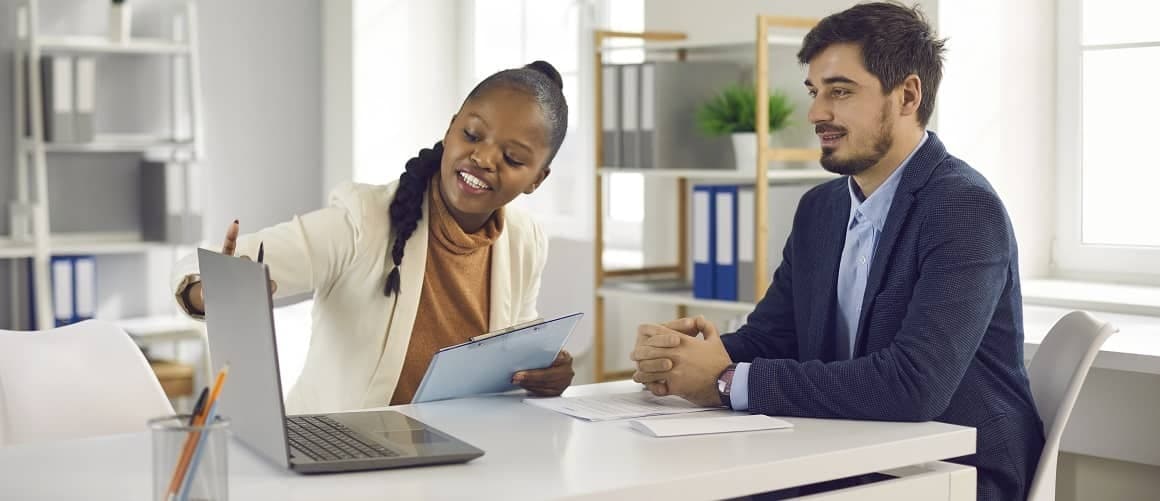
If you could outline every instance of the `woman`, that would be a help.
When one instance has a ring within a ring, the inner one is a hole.
[[[567,128],[567,110],[560,75],[549,63],[537,61],[522,68],[501,71],[478,83],[452,118],[443,140],[409,160],[399,181],[386,186],[348,184],[332,192],[330,206],[239,238],[237,221],[230,225],[222,253],[254,256],[261,243],[277,297],[314,292],[312,336],[303,371],[286,399],[290,413],[315,413],[409,403],[436,350],[484,332],[535,319],[537,297],[547,253],[547,237],[529,216],[504,206],[521,194],[532,194],[550,174],[550,163],[562,144]],[[563,351],[550,368],[525,371],[513,375],[513,382],[537,395],[557,396],[571,383],[572,357]],[[180,307],[195,317],[204,316],[204,302],[194,254],[177,263],[173,284]]]

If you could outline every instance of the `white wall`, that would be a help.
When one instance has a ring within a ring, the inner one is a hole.
[[[971,164],[989,179],[1001,196],[1011,216],[1020,248],[1021,275],[1025,277],[1045,277],[1049,272],[1052,235],[1056,226],[1053,211],[1055,195],[1055,94],[1056,84],[1055,3],[1050,0],[1025,0],[1017,2],[980,0],[972,2],[944,2],[939,21],[940,34],[948,38],[944,80],[938,95],[938,112],[935,128],[952,153]]]
[[[452,116],[458,109],[463,96],[459,95],[459,3],[454,0],[411,1],[403,0],[339,0],[323,4],[328,21],[326,102],[337,107],[327,110],[327,142],[336,145],[328,149],[326,191],[341,182],[353,179],[359,182],[386,184],[398,178],[406,162],[422,148],[429,147],[442,138]]]
[[[847,8],[860,2],[852,0],[822,0],[810,2],[801,2],[790,0],[732,0],[725,2],[712,2],[700,0],[646,0],[645,7],[646,11],[645,24],[649,30],[671,30],[685,32],[691,40],[710,42],[724,42],[753,39],[756,34],[756,15],[762,14],[820,18]],[[939,3],[934,0],[924,0],[918,2],[932,21],[937,18]]]
[[[317,187],[321,180],[322,150],[320,5],[317,0],[203,0],[199,2],[201,22],[201,40],[208,177],[206,228],[209,237],[222,233],[229,221],[239,217],[243,228],[253,230],[289,219],[293,215],[318,208]]]

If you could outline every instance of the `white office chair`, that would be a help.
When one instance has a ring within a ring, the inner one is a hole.
[[[152,417],[172,414],[173,410],[157,379],[137,345],[117,326],[106,322],[92,320],[46,331],[26,332],[0,331],[0,446],[148,430],[145,422]]]
[[[1034,355],[1029,368],[1029,376],[1033,397],[1044,424],[1046,440],[1029,494],[1028,501],[1051,501],[1055,499],[1057,459],[1062,436],[1072,410],[1090,368],[1101,347],[1109,336],[1118,331],[1115,326],[1098,320],[1087,312],[1073,311],[1060,319],[1048,333]]]

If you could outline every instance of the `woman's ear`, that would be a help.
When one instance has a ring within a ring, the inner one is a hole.
[[[536,180],[524,191],[524,194],[530,195],[537,190],[540,185],[542,185],[549,175],[551,171],[549,167],[545,166],[540,172],[537,176]]]

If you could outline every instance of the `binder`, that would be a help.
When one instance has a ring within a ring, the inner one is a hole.
[[[603,155],[601,162],[602,166],[611,167],[617,167],[622,166],[621,153],[621,137],[620,133],[621,121],[621,90],[620,78],[621,70],[619,65],[603,65],[602,72],[603,102],[602,107],[602,133]]]
[[[31,92],[30,88],[32,68],[30,64],[30,56],[23,54],[22,51],[16,51],[16,57],[19,57],[23,72],[23,81],[20,82],[22,95],[24,96],[23,103],[24,107],[22,111],[24,117],[22,133],[24,138],[30,138],[33,136],[32,129],[32,115],[31,117],[32,105]]]
[[[638,151],[639,167],[643,169],[655,168],[656,147],[654,142],[656,107],[656,63],[646,63],[640,66],[640,99],[639,106],[640,116],[638,137],[639,141]]]
[[[95,87],[96,59],[90,56],[80,56],[75,59],[74,83],[73,87],[75,111],[73,118],[73,141],[80,143],[87,143],[92,141],[95,135],[94,122]]]
[[[755,248],[755,199],[754,186],[739,186],[737,192],[737,278],[738,300],[748,302],[756,302],[762,298],[755,296],[756,289]]]
[[[742,79],[745,72],[741,64],[725,61],[651,61],[641,67],[639,100],[639,162],[641,168],[670,169],[732,169],[735,164],[730,137],[709,137],[698,129],[696,117],[697,110],[704,102],[717,95],[721,89]]]
[[[693,188],[692,205],[693,274],[693,294],[695,298],[704,299],[715,299],[715,280],[714,275],[716,247],[713,243],[716,227],[716,218],[714,210],[714,189],[710,186],[697,185]]]
[[[72,85],[73,81],[72,75],[73,71],[72,58],[64,56],[43,56],[40,62],[40,69],[42,76],[42,86],[44,138],[46,142],[66,143],[74,142],[73,133],[73,113],[74,109]]]
[[[640,140],[639,136],[640,106],[640,83],[641,65],[635,64],[621,65],[621,140],[620,144],[621,150],[620,162],[621,166],[629,168],[640,168]]]
[[[74,303],[75,299],[74,286],[73,261],[71,257],[53,256],[50,261],[50,274],[52,287],[53,307],[53,314],[56,328],[73,322],[75,315]]]
[[[142,224],[142,236],[145,241],[189,245],[197,245],[201,238],[203,212],[200,206],[200,195],[195,196],[194,184],[200,184],[200,176],[195,166],[174,162],[143,160],[140,165],[139,190],[141,198],[140,213]]]
[[[75,304],[73,321],[77,322],[94,318],[96,307],[96,264],[94,256],[77,256],[72,259],[75,290],[74,294]]]
[[[738,297],[737,240],[737,186],[716,186],[713,192],[715,200],[714,214],[716,222],[714,242],[715,247],[714,290],[716,299],[731,301],[736,301]]]

